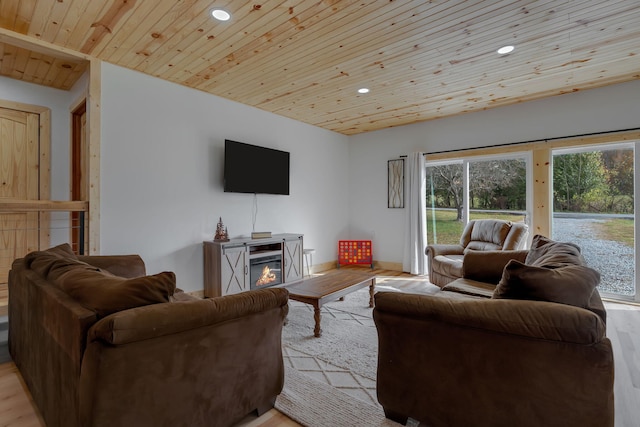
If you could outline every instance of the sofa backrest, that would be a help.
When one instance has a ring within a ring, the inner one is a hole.
[[[505,240],[503,244],[503,250],[520,250],[525,249],[526,244],[529,233],[527,224],[523,223],[512,223],[511,229]]]
[[[526,224],[494,219],[488,219],[484,220],[470,220],[463,232],[459,243],[467,250],[515,250],[523,248],[528,232],[528,228]]]

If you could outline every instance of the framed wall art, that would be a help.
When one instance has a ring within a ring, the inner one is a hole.
[[[404,208],[404,159],[388,160],[388,208]]]

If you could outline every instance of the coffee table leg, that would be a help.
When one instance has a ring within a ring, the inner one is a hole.
[[[373,308],[374,306],[374,300],[375,286],[376,280],[374,277],[372,280],[371,278],[371,283],[369,291],[370,291],[370,298],[369,307]]]
[[[322,332],[321,329],[320,324],[321,318],[320,307],[314,305],[314,318],[315,322],[314,335],[316,337],[320,337]]]

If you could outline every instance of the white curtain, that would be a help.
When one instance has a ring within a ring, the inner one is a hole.
[[[408,155],[406,169],[407,180],[406,181],[407,189],[406,193],[407,199],[405,204],[406,212],[404,239],[403,270],[412,274],[421,275],[427,274],[427,258],[425,254],[425,249],[427,244],[426,221],[426,174],[424,156],[422,153],[415,152]]]

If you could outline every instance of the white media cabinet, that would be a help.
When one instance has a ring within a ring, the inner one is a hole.
[[[249,238],[238,238],[223,242],[217,241],[203,241],[204,267],[204,297],[215,297],[234,294],[257,288],[251,274],[252,268],[264,260],[274,260],[280,259],[280,271],[278,272],[281,284],[288,284],[303,279],[303,235],[290,233],[284,234],[275,234],[268,238],[253,239]]]

